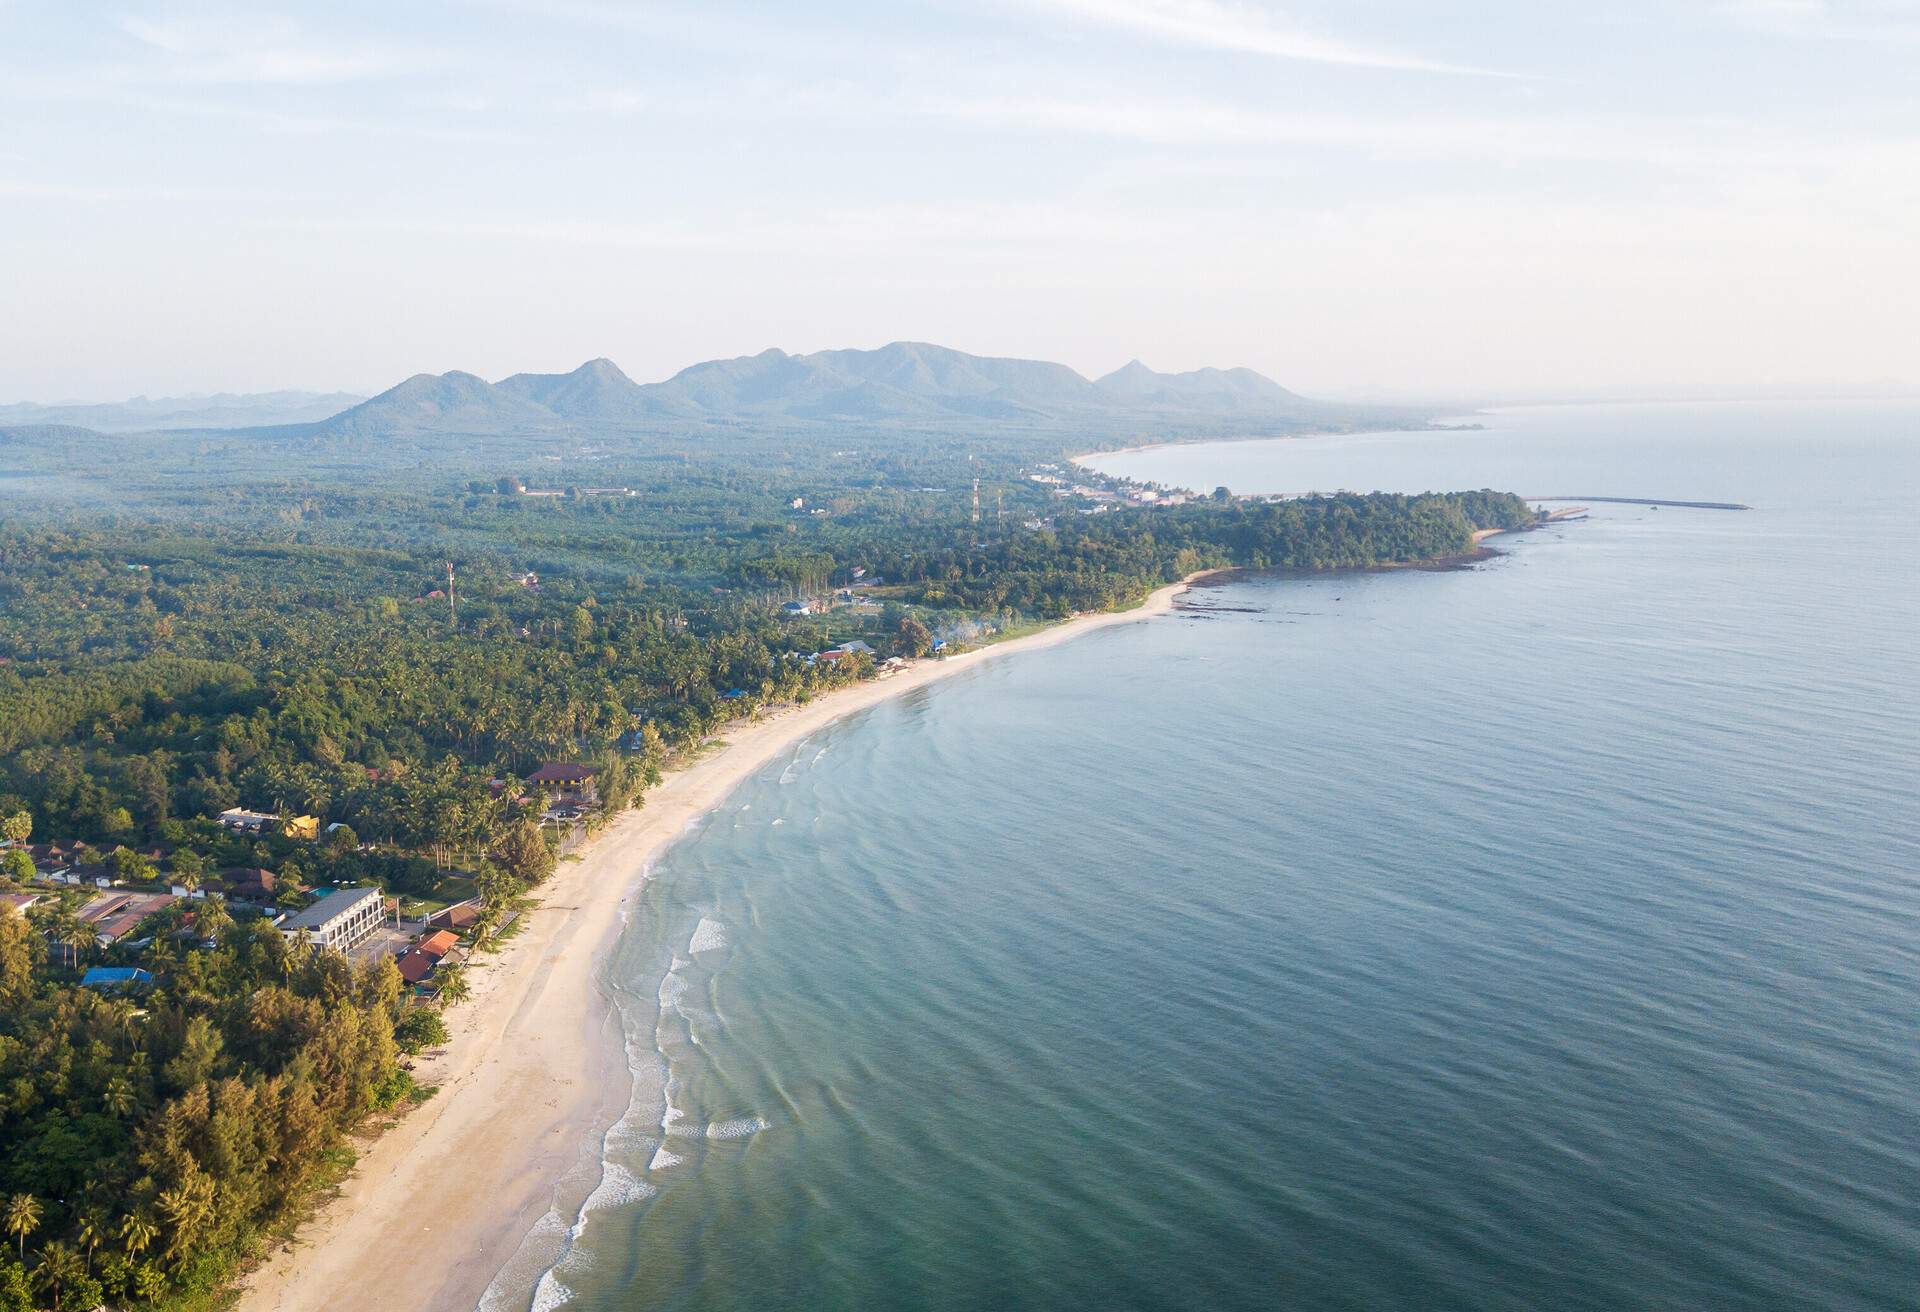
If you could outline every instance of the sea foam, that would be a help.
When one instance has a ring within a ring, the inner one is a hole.
[[[533,1294],[529,1312],[551,1312],[572,1300],[573,1292],[559,1278],[551,1268],[542,1274]]]
[[[662,1013],[678,1010],[679,1005],[687,990],[687,981],[675,971],[669,971],[662,980],[658,996],[658,1006]]]
[[[582,1205],[582,1220],[576,1224],[576,1235],[584,1229],[586,1215],[603,1209],[646,1200],[657,1193],[657,1189],[640,1178],[628,1168],[614,1162],[607,1162],[600,1184]]]
[[[718,950],[728,946],[723,924],[703,916],[693,933],[688,946],[689,954]]]

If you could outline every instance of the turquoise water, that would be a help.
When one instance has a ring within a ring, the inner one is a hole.
[[[1606,408],[1504,414],[1491,432],[1177,449],[1107,459],[1108,468],[1241,491],[1465,486],[1749,501],[1751,513],[1619,508],[1514,541],[1503,558],[1468,571],[1245,579],[1192,594],[1182,612],[988,665],[840,723],[763,771],[661,862],[608,973],[628,1027],[634,1109],[608,1141],[606,1179],[537,1302],[585,1309],[1428,1308],[1914,1308],[1920,1291],[1920,695],[1915,688],[1920,406]]]

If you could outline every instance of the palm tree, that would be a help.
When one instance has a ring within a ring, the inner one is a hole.
[[[86,1274],[91,1275],[91,1258],[96,1247],[104,1236],[105,1218],[97,1209],[89,1208],[78,1213],[75,1226],[75,1239],[86,1249]]]
[[[135,1257],[144,1252],[158,1235],[158,1228],[145,1213],[135,1212],[127,1215],[122,1221],[119,1231],[120,1238],[129,1256]]]
[[[73,963],[76,968],[84,961],[85,951],[96,943],[96,930],[92,925],[73,914],[62,918],[60,931],[62,940],[73,951]]]
[[[161,1270],[152,1263],[142,1263],[134,1275],[134,1285],[136,1290],[151,1306],[166,1289],[166,1280]]]
[[[219,943],[235,923],[224,903],[210,898],[204,905],[197,916],[196,927],[201,938]]]
[[[461,1002],[467,998],[469,991],[461,969],[456,967],[447,971],[438,982],[438,995],[443,1002],[449,1004]]]
[[[197,1176],[170,1190],[161,1192],[156,1200],[162,1215],[173,1231],[167,1250],[170,1254],[186,1252],[191,1235],[208,1220],[212,1210],[213,1183],[204,1176]]]
[[[139,1009],[124,997],[108,998],[107,1026],[129,1042],[131,1049],[138,1051],[140,1044]]]
[[[181,849],[169,858],[170,882],[186,887],[185,880],[190,877],[197,882],[203,877],[205,866],[203,859],[191,850]]]
[[[41,1206],[36,1198],[27,1194],[15,1194],[9,1200],[5,1210],[4,1221],[6,1230],[18,1239],[20,1260],[24,1265],[24,1241],[26,1236],[38,1228],[42,1215]]]
[[[103,1094],[103,1104],[108,1111],[117,1118],[124,1118],[137,1106],[137,1096],[131,1082],[121,1075],[116,1074],[109,1079]]]
[[[62,905],[52,909],[41,921],[41,928],[50,941],[61,946],[63,963],[71,964],[70,954],[74,936],[72,927],[76,924],[85,925],[71,908]]]
[[[65,1287],[83,1274],[79,1254],[64,1241],[54,1240],[46,1244],[34,1273],[36,1281],[52,1292],[53,1312],[60,1312],[61,1298]]]
[[[195,1218],[192,1201],[185,1188],[176,1188],[159,1193],[155,1201],[162,1218],[173,1233],[166,1251],[171,1253],[184,1248],[186,1234]]]

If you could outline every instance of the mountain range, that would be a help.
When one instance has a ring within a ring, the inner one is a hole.
[[[124,402],[102,403],[69,402],[44,404],[28,402],[0,405],[0,427],[71,426],[103,433],[221,429],[322,421],[363,400],[358,394],[280,391],[251,394],[220,393],[211,395],[155,398],[140,396]]]
[[[1137,360],[1103,377],[1090,380],[1063,364],[978,356],[930,344],[898,342],[873,350],[829,350],[798,356],[774,348],[752,356],[698,363],[657,384],[637,384],[610,361],[598,358],[564,374],[519,373],[492,384],[467,373],[421,374],[309,428],[314,433],[360,436],[415,431],[502,431],[555,425],[656,425],[693,422],[837,424],[995,422],[1041,425],[1096,421],[1223,418],[1308,421],[1353,413],[1352,408],[1309,400],[1248,369],[1158,373]]]
[[[79,425],[106,433],[160,429],[241,430],[279,437],[377,439],[414,434],[505,435],[578,430],[662,430],[701,425],[783,427],[961,426],[1002,425],[1025,428],[1104,426],[1137,430],[1176,426],[1274,429],[1389,417],[1389,407],[1357,407],[1307,399],[1246,368],[1159,373],[1137,360],[1094,380],[1056,362],[978,356],[925,343],[898,342],[873,350],[827,350],[797,356],[774,348],[755,355],[694,364],[661,383],[637,384],[608,359],[595,359],[565,374],[518,373],[493,383],[471,373],[418,374],[366,400],[338,394],[288,393],[157,401],[141,398],[116,406],[0,406],[0,425]]]

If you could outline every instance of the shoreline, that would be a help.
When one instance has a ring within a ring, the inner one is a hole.
[[[420,1309],[473,1309],[552,1206],[556,1190],[580,1164],[583,1141],[618,1117],[628,1094],[623,1049],[607,1032],[613,1009],[599,987],[599,973],[657,859],[748,777],[798,740],[840,719],[1008,653],[1044,649],[1098,629],[1167,614],[1181,593],[1217,571],[1208,570],[1155,590],[1137,608],[1080,615],[1037,632],[938,661],[922,659],[900,673],[855,684],[735,727],[719,737],[722,746],[669,775],[592,842],[578,861],[564,862],[537,892],[539,903],[522,914],[523,927],[501,951],[468,972],[471,998],[448,1017],[451,1043],[415,1061],[415,1078],[438,1089],[432,1097],[369,1138],[356,1136],[359,1160],[335,1193],[238,1284],[240,1312],[336,1312],[362,1305],[352,1291],[407,1291],[406,1302]]]
[[[1264,435],[1179,437],[1115,448],[1086,450],[1069,454],[1065,458],[1069,464],[1082,465],[1088,458],[1131,454],[1185,446],[1304,440],[1332,437],[1352,437],[1399,433],[1442,433],[1485,430],[1482,424],[1448,424],[1437,418],[1405,427],[1374,427],[1354,429],[1323,429]],[[1489,411],[1460,411],[1460,418],[1472,419]]]

